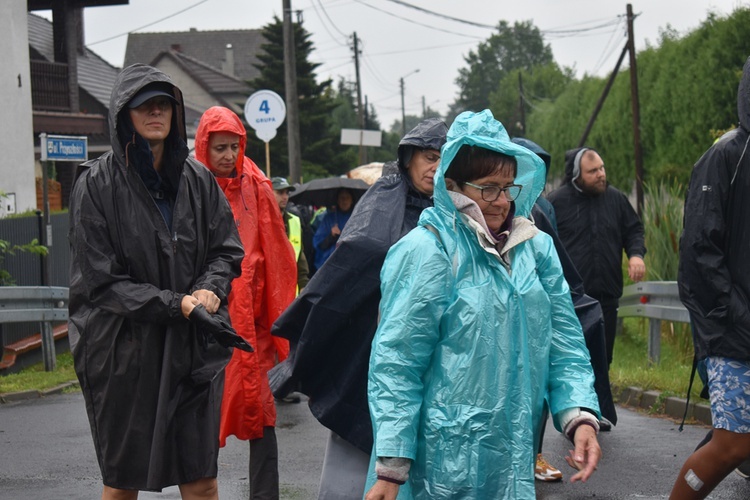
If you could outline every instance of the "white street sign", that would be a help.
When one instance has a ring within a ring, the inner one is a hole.
[[[245,118],[249,126],[255,130],[257,137],[267,143],[276,136],[277,128],[284,122],[286,115],[286,107],[282,98],[275,92],[268,90],[259,90],[251,95],[247,100],[244,108]]]
[[[382,132],[378,131],[354,129],[341,129],[341,145],[357,145],[379,147],[381,146],[382,138]]]

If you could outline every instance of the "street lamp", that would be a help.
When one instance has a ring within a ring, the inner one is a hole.
[[[404,79],[407,77],[420,71],[420,69],[415,69],[415,70],[405,75],[400,78],[401,103],[402,113],[402,137],[406,135],[405,124],[405,115],[404,92]]]

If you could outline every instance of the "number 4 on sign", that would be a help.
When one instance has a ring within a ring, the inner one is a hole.
[[[265,142],[266,150],[266,172],[268,177],[271,178],[270,169],[270,158],[269,141],[273,139],[277,133],[277,128],[281,125],[285,118],[286,114],[286,107],[282,98],[275,92],[268,90],[259,90],[250,96],[245,103],[244,109],[245,113],[245,119],[250,127],[254,129],[258,138]]]

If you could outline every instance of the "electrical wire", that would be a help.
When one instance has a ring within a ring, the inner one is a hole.
[[[570,29],[566,26],[559,28],[544,30],[539,30],[542,35],[565,35],[573,33],[580,33],[588,31],[592,31],[601,28],[611,26],[613,22],[619,23],[619,20],[611,20],[611,18],[606,18],[602,19],[589,21],[567,25],[570,27],[584,25],[593,22],[607,21],[605,23],[587,28]],[[393,3],[444,19],[481,28],[496,29],[498,25],[490,25],[467,20],[458,18],[444,14],[411,4],[402,0],[386,0]],[[417,24],[421,24],[415,21],[401,18]],[[354,0],[360,3],[375,8],[358,0]],[[621,14],[616,17],[622,17]]]
[[[210,0],[202,0],[198,2],[174,13],[162,18],[147,24],[126,32],[103,39],[93,42],[85,44],[88,47],[112,40],[118,38],[151,26],[176,16],[202,4]]]
[[[617,29],[620,28],[619,24],[613,32],[603,50],[599,58],[594,65],[593,74],[597,74],[604,62],[609,59],[614,51],[617,47],[617,44],[613,43],[615,39],[615,34],[619,31],[623,34],[627,34]]]
[[[362,0],[354,0],[355,2],[386,14],[392,16],[410,23],[414,24],[430,29],[437,31],[455,35],[474,39],[479,40],[483,39],[481,37],[451,31],[435,27],[427,24],[421,23],[405,17],[400,16],[388,11],[374,6],[367,3]]]
[[[318,3],[325,16],[328,20],[331,25],[344,39],[348,39],[348,35],[344,34],[336,25],[331,19],[321,1],[322,0],[317,0]],[[316,12],[317,14],[317,10],[316,8]]]
[[[315,3],[315,0],[312,0],[311,4],[317,16],[320,20],[324,28],[331,38],[337,45],[342,46],[348,46],[347,42],[341,42],[328,28]],[[341,33],[331,21],[320,1],[318,0],[325,15],[329,20],[336,30]],[[346,40],[347,36],[342,34]]]
[[[421,12],[445,19],[450,20],[469,25],[477,27],[492,29],[497,27],[493,25],[488,25],[453,17],[443,14],[438,13],[415,5],[410,4],[401,0],[387,0],[394,3],[417,10]]]

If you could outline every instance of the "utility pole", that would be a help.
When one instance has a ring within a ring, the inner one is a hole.
[[[520,123],[520,127],[522,136],[526,137],[525,113],[523,84],[522,79],[522,74],[519,70],[518,76],[519,90],[519,101]]]
[[[642,216],[643,204],[643,162],[640,135],[640,119],[638,85],[635,46],[633,23],[634,18],[631,4],[627,4],[627,15],[628,37],[631,92],[631,100],[633,120],[633,132],[636,178],[636,189],[637,211],[639,217]]]
[[[364,101],[364,118],[365,122],[364,123],[366,128],[369,126],[370,122],[369,113],[369,109],[368,98],[365,94]]]
[[[405,75],[400,78],[400,89],[401,99],[402,121],[402,138],[406,133],[405,114],[404,91],[404,79],[409,76],[420,71],[419,69],[415,69],[415,70]]]
[[[404,77],[400,77],[400,93],[401,99],[402,121],[402,137],[404,137],[406,132],[405,127],[405,113],[404,90]]]
[[[591,116],[584,132],[578,144],[578,147],[583,147],[598,115],[612,86],[619,71],[620,66],[623,60],[625,55],[629,50],[629,43],[626,43],[605,87],[602,94],[599,99]]]
[[[284,51],[285,85],[287,116],[287,126],[289,169],[289,180],[293,183],[301,182],[301,153],[299,135],[299,115],[297,85],[294,27],[291,16],[291,0],[283,0],[283,29]]]
[[[359,53],[358,44],[358,38],[355,31],[353,34],[353,44],[356,78],[357,98],[358,122],[360,131],[364,131],[364,112],[362,102],[361,81],[360,76],[359,61],[358,57]],[[363,132],[360,132],[359,157],[359,164],[361,165],[365,164],[364,147],[362,143],[362,138]]]

